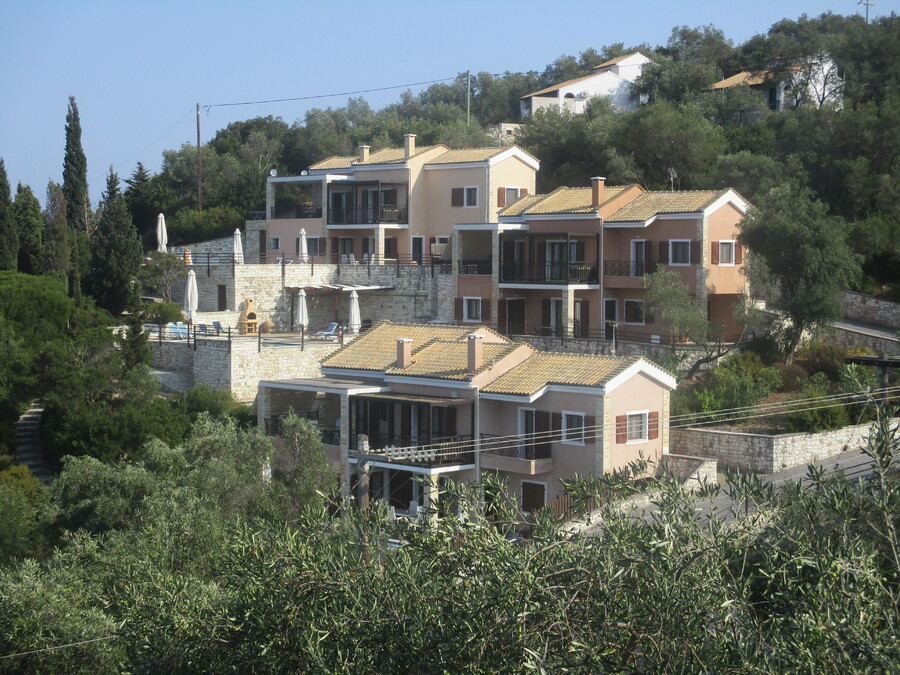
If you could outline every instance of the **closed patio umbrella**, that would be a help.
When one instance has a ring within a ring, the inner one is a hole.
[[[355,290],[350,293],[350,308],[348,328],[351,333],[358,333],[361,326],[361,322],[358,295]]]
[[[240,230],[236,228],[234,232],[234,250],[233,255],[235,264],[244,264],[244,258],[242,242]]]
[[[308,311],[306,297],[306,293],[304,289],[300,289],[298,295],[298,313],[297,324],[305,329],[308,325],[309,321]]]
[[[184,308],[188,321],[192,321],[194,315],[197,311],[198,307],[198,291],[195,271],[191,269],[188,274],[184,302]]]
[[[158,245],[157,250],[164,253],[167,253],[167,232],[164,214],[160,213],[157,220],[157,228],[156,232],[158,241]]]
[[[307,238],[306,233],[304,228],[301,228],[299,235],[299,243],[298,260],[300,263],[304,263],[308,262],[308,257]]]

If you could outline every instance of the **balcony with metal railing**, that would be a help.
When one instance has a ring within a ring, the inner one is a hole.
[[[535,475],[552,471],[553,463],[551,443],[559,438],[548,437],[536,441],[518,437],[498,436],[487,434],[481,434],[481,465],[483,469],[497,470],[530,475]]]
[[[351,440],[352,445],[351,452],[357,456],[398,465],[429,468],[443,466],[474,466],[474,454],[470,435],[459,435],[436,436],[425,442],[420,438],[403,435],[376,434],[367,437],[368,447],[364,443],[365,436],[359,436]]]
[[[383,223],[392,224],[408,224],[408,210],[407,206],[391,205],[384,205],[380,206],[344,207],[330,207],[327,213],[327,225],[379,224]]]
[[[561,262],[502,262],[500,268],[500,283],[519,283],[556,285],[571,284],[593,284],[598,283],[597,266],[583,261]]]

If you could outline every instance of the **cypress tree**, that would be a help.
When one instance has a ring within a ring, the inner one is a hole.
[[[65,135],[65,149],[62,190],[67,204],[67,219],[70,227],[74,230],[88,233],[88,226],[90,207],[88,192],[87,173],[87,160],[81,144],[81,138],[82,132],[78,109],[74,97],[70,96],[66,118]]]
[[[38,274],[41,268],[40,263],[42,255],[44,222],[39,203],[29,186],[18,183],[14,205],[14,217],[19,244],[18,267],[20,272],[31,274]]]
[[[5,167],[4,161],[0,158],[0,270],[16,270],[18,262],[18,242],[11,199],[10,188]]]
[[[69,228],[67,220],[67,209],[61,186],[51,180],[48,184],[46,206],[44,214],[43,248],[40,267],[42,274],[68,281],[69,266]]]
[[[140,243],[119,186],[119,179],[111,167],[107,179],[107,187],[101,204],[99,221],[91,240],[92,263],[89,278],[89,286],[98,306],[108,310],[114,315],[120,315],[124,310],[136,307],[139,293],[136,279],[142,256]]]

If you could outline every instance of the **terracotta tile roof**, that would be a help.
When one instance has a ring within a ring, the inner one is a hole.
[[[592,188],[577,188],[561,187],[548,194],[525,196],[499,212],[499,216],[518,216],[523,214],[532,215],[593,213],[597,210],[591,205],[592,197]],[[603,205],[617,197],[624,191],[632,187],[633,186],[605,186]]]
[[[532,195],[524,195],[503,209],[499,210],[499,215],[504,216],[519,216],[531,206],[542,199],[547,195],[539,194],[534,194]]]
[[[594,71],[595,70],[606,68],[615,65],[620,62],[624,60],[633,56],[638,55],[644,56],[641,52],[637,51],[617,57],[616,57],[600,64],[594,67]]]
[[[552,86],[536,91],[532,92],[521,97],[522,99],[529,98],[533,96],[538,96],[556,91],[562,87],[577,83],[590,78],[595,77],[598,73],[590,73],[592,74],[568,80]]]
[[[488,343],[482,345],[483,366],[474,373],[467,373],[468,359],[468,341],[453,341],[433,340],[425,345],[419,350],[413,352],[412,364],[406,368],[392,367],[386,370],[386,374],[458,380],[466,380],[492,366],[509,354],[519,348],[521,344],[511,343],[506,344]]]
[[[627,358],[564,353],[537,352],[524,362],[499,377],[482,390],[487,393],[523,395],[532,395],[545,386],[552,384],[590,386],[597,386],[611,379],[639,360],[639,356]]]
[[[499,148],[473,148],[450,150],[426,162],[426,165],[435,165],[457,163],[466,163],[483,162],[509,149],[508,147],[501,147]]]
[[[726,193],[728,189],[716,190],[678,191],[671,192],[659,191],[646,191],[607,218],[604,222],[622,222],[645,221],[658,214],[673,213],[691,213],[700,211]]]
[[[310,170],[348,169],[354,166],[388,164],[402,164],[406,161],[404,148],[385,148],[370,153],[368,161],[359,162],[359,155],[345,156],[333,156],[310,166]],[[441,146],[422,146],[416,148],[413,157]]]
[[[486,349],[490,343],[509,344],[508,339],[488,328],[476,325],[467,326],[434,324],[398,323],[386,321],[374,326],[355,340],[337,351],[321,365],[327,368],[342,368],[382,372],[393,367],[396,360],[396,340],[400,338],[409,338],[413,340],[412,347],[413,358],[432,341],[457,342],[465,345],[466,335],[474,332],[484,336]]]
[[[776,74],[769,70],[760,70],[758,71],[743,71],[731,76],[712,85],[709,89],[721,89],[744,85],[748,86],[761,85],[779,78]],[[801,69],[801,66],[793,66],[786,69],[785,73],[791,73],[796,72]]]

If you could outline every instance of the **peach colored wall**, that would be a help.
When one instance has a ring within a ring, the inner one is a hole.
[[[612,423],[615,424],[616,417],[631,412],[646,410],[659,412],[661,427],[666,407],[665,388],[643,374],[638,374],[611,392],[611,403]],[[613,469],[622,468],[630,462],[638,459],[641,452],[646,460],[657,462],[662,453],[664,436],[662,428],[658,439],[633,444],[615,443],[615,430],[613,429],[612,437],[613,443],[610,449],[610,466],[604,468]]]
[[[736,294],[717,294],[709,296],[709,320],[721,324],[725,325],[725,334],[728,336],[735,336],[740,332],[741,327],[735,320],[733,314],[734,305],[737,301],[739,296]]]
[[[458,286],[457,297],[464,297],[466,296],[488,298],[492,297],[492,278],[488,275],[460,275],[458,278]]]
[[[532,403],[483,400],[481,404],[481,429],[484,434],[509,435],[518,434],[518,412],[520,408],[540,410],[559,413],[563,410],[583,413],[587,416],[595,416],[596,397],[591,394],[578,394],[555,392],[549,392]],[[594,469],[596,443],[589,443],[582,446],[557,442],[552,444],[553,469],[549,472],[532,476],[508,472],[500,472],[509,482],[511,492],[516,495],[521,495],[521,481],[546,483],[545,501],[552,501],[564,492],[560,479],[570,478],[575,474],[591,474]]]
[[[738,224],[743,217],[737,209],[730,204],[726,204],[708,217],[709,240],[706,247],[711,248],[711,242],[725,240],[735,240],[739,233]],[[743,265],[736,266],[710,265],[710,269],[707,284],[711,292],[730,294],[742,292],[745,286],[745,278],[742,273]],[[705,253],[709,257],[709,250]]]

